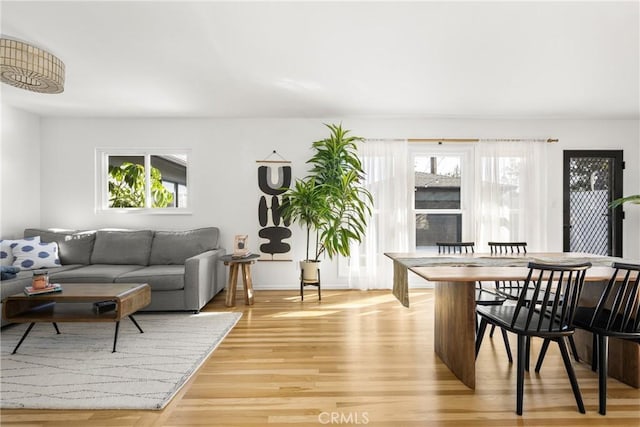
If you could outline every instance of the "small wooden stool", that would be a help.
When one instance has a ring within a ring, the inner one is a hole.
[[[235,258],[231,255],[225,255],[220,258],[225,264],[230,266],[230,271],[229,278],[226,290],[226,297],[225,306],[230,307],[235,306],[235,302],[239,270],[242,266],[242,273],[244,293],[245,303],[247,305],[253,305],[254,301],[250,266],[254,263],[256,259],[261,256],[258,254],[253,254],[243,258]]]
[[[304,299],[304,287],[307,286],[314,286],[318,288],[318,301],[322,300],[321,299],[321,289],[320,274],[320,270],[318,269],[317,273],[318,277],[317,280],[307,280],[302,278],[302,273],[301,271],[300,287],[300,291],[301,301],[305,300]]]

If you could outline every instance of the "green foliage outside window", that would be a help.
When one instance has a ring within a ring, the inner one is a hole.
[[[142,208],[146,207],[145,200],[145,171],[143,165],[125,162],[120,166],[109,166],[109,179],[108,183],[109,195],[109,207],[114,208]],[[173,194],[163,186],[161,173],[159,169],[151,166],[151,184],[152,208],[163,208],[169,206],[173,201]]]

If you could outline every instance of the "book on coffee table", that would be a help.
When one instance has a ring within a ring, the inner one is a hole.
[[[41,289],[35,289],[31,286],[28,286],[24,288],[24,293],[29,296],[36,295],[51,293],[58,292],[62,291],[62,286],[59,284],[55,283]]]

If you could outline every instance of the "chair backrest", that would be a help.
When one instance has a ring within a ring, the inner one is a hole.
[[[441,254],[448,253],[446,254],[469,253],[475,253],[475,242],[437,242],[436,244],[438,248],[438,253]]]
[[[615,271],[605,287],[597,305],[589,326],[598,328],[602,325],[605,330],[620,333],[640,334],[640,300],[639,295],[640,265],[623,263],[614,263],[613,267]],[[624,276],[622,280],[617,280],[620,275]]]
[[[490,248],[491,254],[498,255],[502,254],[519,253],[527,254],[527,242],[487,242]],[[509,294],[511,298],[521,290],[523,286],[523,281],[496,281],[495,284],[496,289],[498,289]]]
[[[517,323],[522,326],[520,314],[525,307],[526,317],[524,321],[524,329],[529,331],[546,332],[558,332],[573,329],[572,324],[577,304],[581,294],[587,269],[591,267],[591,262],[571,265],[540,264],[531,262],[527,265],[530,270],[517,302],[511,325],[513,328]],[[539,305],[530,304],[531,301],[538,301]],[[532,297],[527,296],[532,290]]]
[[[527,253],[527,242],[488,242],[489,247],[492,254],[515,253]]]

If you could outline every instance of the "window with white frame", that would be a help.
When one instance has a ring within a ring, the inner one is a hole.
[[[472,175],[470,158],[471,148],[459,148],[455,151],[442,147],[435,147],[431,145],[412,147],[413,184],[414,190],[413,207],[415,223],[415,249],[423,251],[435,251],[437,242],[458,242],[467,239],[470,234],[471,219],[466,208],[471,205],[472,192],[470,179]]]
[[[188,182],[189,168],[189,150],[150,149],[101,149],[96,151],[97,177],[97,210],[106,212],[111,211],[125,212],[130,211],[141,211],[157,213],[167,213],[188,212],[189,204]]]

